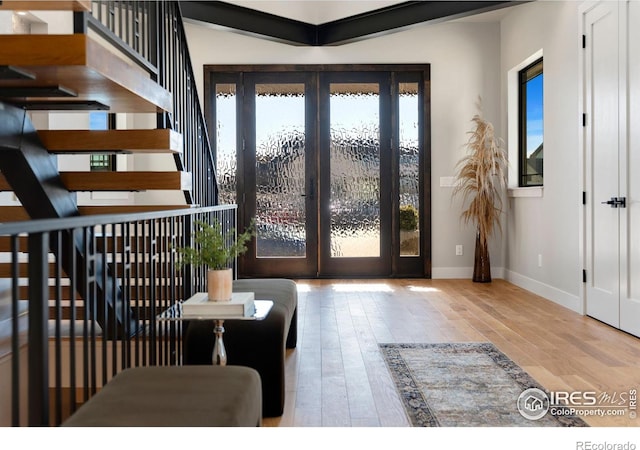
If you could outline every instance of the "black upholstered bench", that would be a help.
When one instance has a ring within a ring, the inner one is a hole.
[[[247,367],[229,366],[178,366],[142,367],[127,369],[119,373],[61,425],[67,427],[100,427],[105,426],[126,427],[253,427],[261,425],[262,413],[260,377],[256,371]]]
[[[281,416],[284,410],[285,388],[285,357],[287,348],[295,348],[297,341],[297,287],[294,281],[286,279],[243,279],[234,281],[233,289],[237,292],[254,292],[256,299],[271,300],[275,303],[268,316],[262,321],[224,321],[224,342],[227,354],[227,364],[245,366],[253,368],[259,373],[262,382],[263,408],[263,417],[274,417]],[[192,321],[187,326],[184,342],[184,364],[190,365],[211,364],[214,338],[212,322]]]

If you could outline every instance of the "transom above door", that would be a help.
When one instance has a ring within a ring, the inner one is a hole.
[[[321,66],[290,67],[274,66],[205,66],[205,104],[220,189],[219,203],[238,203],[240,229],[255,217],[257,228],[256,237],[240,263],[240,276],[334,277],[351,276],[431,276],[430,250],[429,66],[404,65],[400,66]]]

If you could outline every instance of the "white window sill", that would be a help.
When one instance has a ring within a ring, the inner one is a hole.
[[[542,186],[538,187],[524,187],[512,188],[508,189],[508,197],[517,198],[523,197],[530,198],[539,198],[543,197],[543,189],[545,189]]]

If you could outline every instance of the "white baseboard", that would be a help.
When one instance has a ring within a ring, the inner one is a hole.
[[[573,295],[549,285],[527,277],[507,269],[505,279],[515,285],[542,297],[576,312],[583,315],[583,310],[579,296]]]
[[[473,267],[432,267],[432,279],[471,279],[473,275]],[[504,277],[505,272],[503,267],[491,267],[491,277],[500,279]]]

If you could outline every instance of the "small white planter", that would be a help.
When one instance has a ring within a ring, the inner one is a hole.
[[[223,269],[221,270],[208,270],[207,275],[207,283],[208,301],[230,301],[232,297],[232,290],[233,274],[232,269]]]

